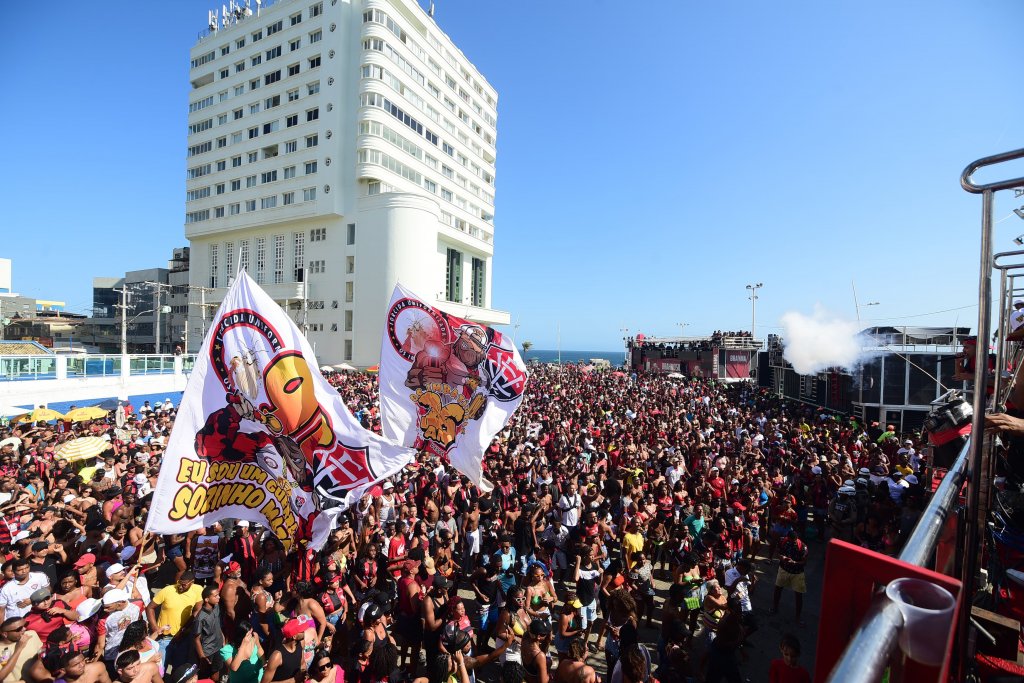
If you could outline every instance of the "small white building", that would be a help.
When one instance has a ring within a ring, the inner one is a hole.
[[[208,305],[190,307],[189,349],[198,348],[203,328],[200,312],[222,300],[232,276],[242,267],[305,329],[321,363],[347,362],[363,367],[378,363],[386,307],[396,281],[453,314],[488,324],[508,324],[510,314],[491,308],[497,93],[415,0],[280,0],[257,11],[229,10],[227,17],[211,14],[210,25],[190,51],[185,233],[190,242],[190,300]]]

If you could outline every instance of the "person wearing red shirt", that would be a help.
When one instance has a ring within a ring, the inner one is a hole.
[[[31,609],[25,616],[26,628],[37,633],[41,641],[46,642],[51,633],[67,623],[77,622],[79,614],[62,600],[54,598],[48,588],[40,588],[30,596],[31,603]]]
[[[785,634],[782,639],[780,645],[780,650],[782,657],[771,661],[769,671],[769,683],[811,683],[811,678],[809,672],[797,663],[800,653],[800,644],[798,639],[790,634]]]
[[[402,575],[402,562],[407,559],[406,550],[406,523],[401,520],[394,524],[394,532],[389,542],[387,553],[388,563],[396,580]],[[393,526],[389,522],[389,526]]]
[[[727,484],[724,478],[720,476],[718,467],[712,467],[710,471],[710,477],[707,482],[711,489],[712,496],[717,500],[725,497],[727,488]]]

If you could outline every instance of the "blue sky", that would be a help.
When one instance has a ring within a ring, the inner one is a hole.
[[[519,322],[518,339],[553,349],[560,326],[562,349],[621,349],[621,327],[650,334],[703,333],[751,326],[747,283],[764,282],[757,308],[758,334],[778,330],[780,315],[793,310],[809,313],[818,305],[838,315],[855,318],[851,281],[858,287],[864,320],[884,324],[975,324],[980,199],[959,189],[959,173],[975,157],[1024,146],[1020,126],[1024,97],[1016,70],[1024,61],[1024,4],[1014,0],[950,1],[652,2],[642,6],[612,1],[512,2],[437,0],[437,21],[499,91],[494,303]],[[8,33],[0,48],[8,73],[2,116],[7,162],[0,167],[4,213],[1,255],[15,259],[15,289],[26,295],[67,300],[70,310],[88,311],[92,277],[161,265],[183,238],[188,51],[213,1],[182,0],[162,3],[58,2],[46,17],[33,2],[6,6]],[[1009,250],[1024,225],[1011,211],[1024,202],[1010,194],[998,199],[996,250]],[[1023,164],[1000,172],[1000,178],[1024,174]]]

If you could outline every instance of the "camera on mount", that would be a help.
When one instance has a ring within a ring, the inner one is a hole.
[[[952,389],[931,403],[932,408],[923,423],[922,428],[928,436],[928,441],[931,447],[934,467],[946,469],[950,468],[972,432],[973,407],[960,390]]]

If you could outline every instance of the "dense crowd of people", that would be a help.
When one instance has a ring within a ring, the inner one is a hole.
[[[788,403],[749,384],[726,385],[695,378],[680,380],[566,366],[533,368],[521,410],[487,450],[484,466],[493,489],[486,494],[447,464],[427,455],[344,511],[325,546],[317,551],[300,543],[287,554],[274,536],[245,520],[224,520],[183,536],[151,537],[142,529],[175,411],[171,401],[131,408],[122,428],[110,420],[0,427],[0,544],[5,582],[0,590],[0,681],[33,683],[189,683],[200,678],[234,683],[359,682],[467,683],[476,680],[581,683],[604,679],[619,683],[741,680],[740,654],[763,616],[753,596],[799,631],[809,539],[836,537],[894,555],[924,506],[923,461],[913,440],[901,441],[894,432]],[[328,377],[363,426],[380,432],[376,376],[352,372]],[[748,672],[751,679],[784,683],[811,680],[799,662],[800,640],[787,634],[769,671]],[[85,471],[55,455],[62,442],[82,434],[110,439],[110,449]],[[757,584],[757,568],[776,564],[771,600]]]

